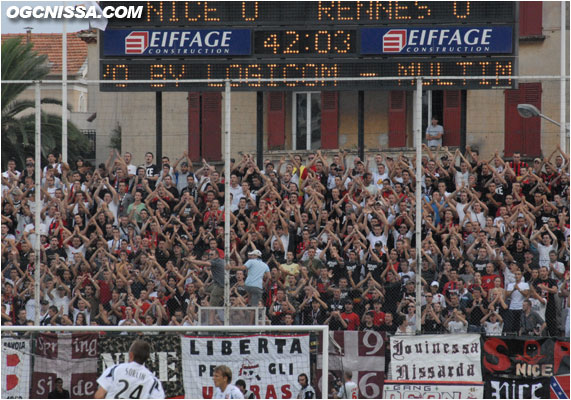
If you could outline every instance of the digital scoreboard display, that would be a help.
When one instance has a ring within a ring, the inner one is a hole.
[[[495,79],[462,80],[432,79],[424,83],[427,88],[454,88],[475,89],[512,87],[514,82],[506,77],[516,74],[516,2],[358,2],[335,1],[265,2],[149,2],[129,2],[128,5],[145,5],[141,17],[134,20],[111,20],[100,41],[100,80],[110,81],[100,85],[102,91],[148,91],[223,90],[223,84],[207,80],[233,79],[232,86],[238,90],[292,90],[307,89],[358,90],[388,88],[413,89],[413,77],[424,76],[442,77],[453,76],[495,76]],[[176,82],[172,83],[132,83],[128,80],[174,80],[203,79],[201,83]],[[346,78],[367,78],[371,77],[398,77],[393,81],[351,80]],[[302,81],[308,77],[315,81]]]
[[[141,18],[135,19],[109,19],[109,25],[115,27],[176,27],[197,26],[201,27],[218,25],[229,26],[306,26],[335,24],[336,25],[363,25],[378,26],[384,24],[422,23],[435,24],[476,23],[497,23],[515,21],[516,2],[504,1],[337,1],[205,1],[198,2],[172,1],[121,2],[108,1],[105,5],[116,6],[134,6],[145,5]]]

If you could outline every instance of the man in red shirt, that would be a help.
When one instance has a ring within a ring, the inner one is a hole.
[[[514,160],[509,163],[510,168],[515,172],[516,177],[521,177],[519,176],[523,175],[525,169],[529,168],[529,165],[525,162],[521,161],[521,154],[518,152],[514,152],[513,155],[513,159]]]
[[[339,316],[345,321],[347,325],[346,330],[358,330],[360,325],[360,319],[358,315],[353,311],[353,304],[352,300],[347,300],[345,304],[345,311]]]
[[[497,278],[501,278],[499,275],[494,273],[494,266],[491,262],[486,265],[486,275],[482,276],[482,288],[486,291],[488,291],[494,288],[494,280]]]
[[[447,304],[450,304],[450,296],[453,294],[459,295],[462,288],[462,282],[459,283],[457,270],[450,270],[450,280],[444,285],[442,293],[445,297]]]

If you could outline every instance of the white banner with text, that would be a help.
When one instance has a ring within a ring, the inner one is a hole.
[[[243,379],[246,383],[248,388],[259,398],[292,398],[296,396],[299,389],[297,385],[297,378],[299,374],[304,373],[310,376],[310,356],[309,335],[277,335],[261,334],[242,336],[186,336],[181,339],[185,398],[212,398],[214,389],[212,378],[214,369],[217,365],[227,365],[233,373],[232,383],[239,379]]]

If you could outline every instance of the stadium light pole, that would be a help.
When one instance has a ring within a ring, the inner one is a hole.
[[[224,225],[224,261],[225,265],[224,282],[224,325],[229,326],[230,301],[230,271],[226,268],[230,263],[230,171],[231,133],[230,127],[231,121],[231,99],[230,80],[225,80],[225,147],[224,156],[225,180]]]
[[[416,334],[421,334],[421,297],[422,293],[421,276],[422,271],[421,266],[421,247],[422,199],[421,190],[422,168],[422,136],[421,132],[422,116],[422,79],[416,79],[416,89],[414,99],[414,116],[413,120],[414,142],[416,150],[416,185],[415,189],[416,213],[415,223],[416,271]]]
[[[34,294],[35,306],[34,325],[40,326],[40,284],[41,276],[40,267],[41,255],[40,251],[41,247],[41,230],[40,226],[41,222],[41,203],[40,193],[41,171],[41,88],[41,84],[38,80],[35,84],[35,174],[34,178],[35,184],[35,229],[34,227],[35,239],[34,247],[35,255],[34,278]]]

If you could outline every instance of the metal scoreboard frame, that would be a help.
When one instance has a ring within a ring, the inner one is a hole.
[[[320,90],[414,89],[413,78],[420,76],[497,76],[497,79],[429,80],[423,83],[427,89],[470,89],[513,88],[516,81],[501,77],[517,75],[517,2],[476,2],[472,1],[408,2],[388,1],[374,2],[317,1],[285,2],[166,2],[150,1],[145,3],[142,18],[134,20],[110,19],[106,31],[100,34],[100,79],[110,82],[100,84],[101,91],[162,91],[223,90],[223,84],[207,80],[231,79],[233,89],[251,91],[315,89]],[[204,83],[129,83],[112,81],[203,79]],[[394,81],[368,80],[350,80],[346,78],[368,78],[398,76]],[[141,6],[140,2],[127,3]]]

